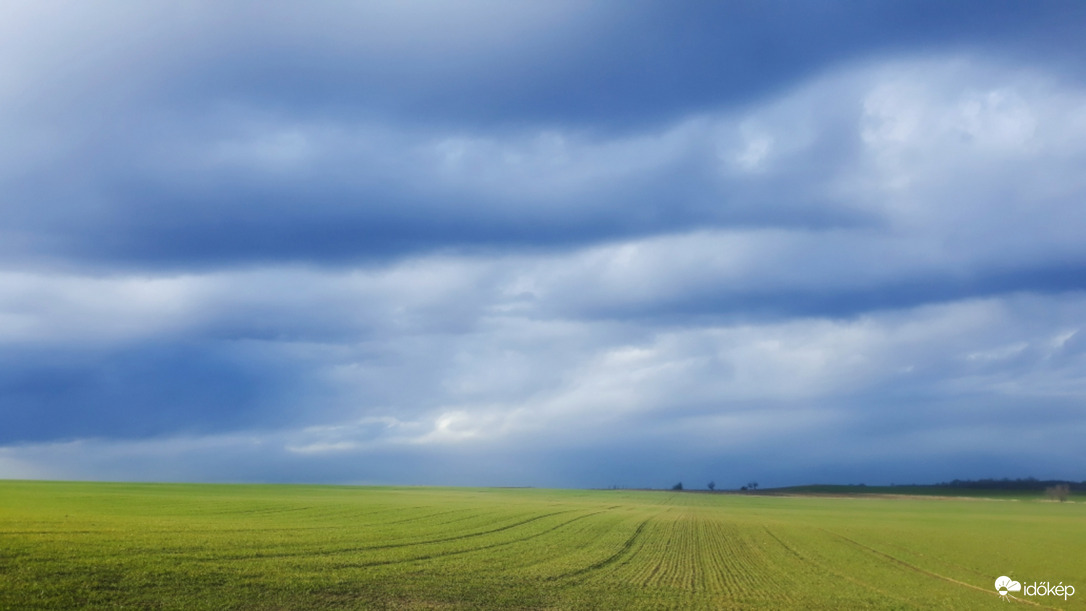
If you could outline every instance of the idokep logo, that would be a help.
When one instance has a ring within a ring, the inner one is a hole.
[[[1021,586],[1020,582],[1011,580],[1008,576],[1001,576],[995,580],[995,587],[1000,596],[1006,597],[1009,592],[1016,592],[1021,591]]]
[[[1062,597],[1066,600],[1069,597],[1074,595],[1075,589],[1071,584],[1064,585],[1062,581],[1055,585],[1052,585],[1048,582],[1034,582],[1024,587],[1021,583],[1006,576],[1001,576],[995,580],[995,587],[998,594],[1006,600],[1006,596],[1011,596],[1009,592],[1021,592],[1027,596],[1050,596],[1050,595]]]

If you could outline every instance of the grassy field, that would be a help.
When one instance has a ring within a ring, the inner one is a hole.
[[[1001,609],[1011,607],[1086,609],[1086,504],[1012,500],[851,497],[834,498],[657,492],[226,485],[65,483],[0,481],[0,609],[291,609],[392,608],[447,609],[514,608],[547,609],[906,608]],[[992,584],[1000,574],[1028,583],[1072,584],[1078,590],[1071,598],[1018,595],[1019,604],[1001,602]]]

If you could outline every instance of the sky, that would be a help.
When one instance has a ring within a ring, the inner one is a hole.
[[[41,0],[0,6],[0,478],[566,487],[775,486],[811,483],[917,483],[995,477],[1086,480],[1086,4],[1077,1],[723,2],[526,1],[194,2]]]

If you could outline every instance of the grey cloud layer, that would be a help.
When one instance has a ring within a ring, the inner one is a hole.
[[[1083,478],[1070,470],[1084,428],[1086,210],[1086,90],[1070,29],[1082,9],[1059,3],[986,12],[971,34],[955,34],[922,3],[773,13],[772,4],[749,9],[748,28],[704,14],[568,4],[443,6],[367,3],[338,16],[288,8],[194,3],[178,9],[150,3],[118,12],[65,4],[9,9],[0,83],[0,183],[6,194],[0,232],[0,476],[359,481],[565,485],[657,485],[676,476],[794,483],[821,478],[910,479],[1037,475]],[[735,59],[787,38],[753,62]]]
[[[209,3],[176,8],[150,4],[121,15],[86,7],[14,9],[8,82],[2,91],[11,138],[0,155],[11,162],[4,183],[10,201],[1,254],[8,261],[79,262],[140,268],[213,266],[266,261],[361,262],[444,248],[557,247],[702,227],[739,225],[836,226],[878,221],[868,204],[886,193],[863,194],[858,204],[824,181],[868,158],[863,147],[884,148],[874,170],[891,173],[894,161],[970,137],[977,141],[953,153],[960,159],[983,147],[1014,150],[1016,136],[990,124],[1022,106],[1051,131],[1045,87],[1029,83],[1019,98],[1002,99],[999,87],[1018,88],[1024,79],[997,66],[957,81],[962,72],[937,67],[935,80],[898,93],[892,81],[859,108],[855,97],[867,83],[833,83],[750,117],[735,108],[731,91],[761,91],[729,76],[736,49],[712,47],[722,28],[738,28],[735,16],[676,13],[666,20],[639,10],[625,13],[555,3],[516,10],[485,5],[456,8],[377,3],[336,16],[276,6],[227,10]],[[786,57],[813,57],[803,70],[774,68],[770,57],[741,65],[779,90],[823,72],[849,46],[815,45],[810,22],[840,22],[845,41],[870,24],[901,23],[888,39],[942,38],[920,3],[893,9],[857,11],[846,19],[838,7],[806,14],[761,9],[739,16],[768,28],[761,36],[795,42]],[[540,117],[523,101],[514,104],[519,114],[487,112],[483,121],[460,107],[478,107],[509,92],[547,101],[525,83],[545,83],[555,92],[627,92],[599,107],[612,115],[621,99],[631,104],[654,91],[682,97],[641,103],[627,112],[654,119],[618,130],[599,130],[599,109],[583,120],[566,115],[578,106],[553,100]],[[678,55],[696,65],[672,69],[674,83],[637,58],[664,43],[682,26],[695,47]],[[895,141],[910,120],[939,122],[943,141]],[[971,92],[980,97],[958,117],[904,117],[914,101],[940,113]],[[1019,37],[1057,20],[1042,10],[1016,13]],[[601,61],[608,87],[591,75],[540,71],[541,60],[568,70]],[[415,94],[433,99],[425,108],[401,116],[383,105],[411,107]],[[620,26],[646,27],[650,19],[660,29],[656,38],[625,32]],[[856,142],[856,122],[870,122],[863,143]],[[734,44],[760,46],[758,35],[745,34]],[[603,49],[610,43],[631,53],[612,57]],[[323,108],[339,95],[347,98],[334,113]],[[996,12],[979,34],[1009,17]],[[903,67],[918,76],[931,66]],[[443,108],[457,113],[433,122]],[[984,140],[993,127],[1000,142]]]

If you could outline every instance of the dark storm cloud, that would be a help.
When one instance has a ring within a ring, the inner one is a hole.
[[[115,351],[58,349],[46,350],[4,350],[1,356],[0,390],[0,443],[29,442],[87,437],[136,438],[184,432],[199,433],[254,424],[254,409],[275,393],[276,380],[266,372],[258,372],[254,366],[207,348],[173,342],[160,345],[135,346]],[[267,420],[270,415],[266,409],[259,414],[259,420]]]
[[[473,140],[497,139],[492,164],[504,155],[524,153],[546,178],[548,155],[532,150],[531,134],[553,129],[605,146],[624,133],[656,135],[692,113],[716,112],[751,103],[852,57],[869,58],[923,43],[925,51],[976,46],[1029,56],[1050,47],[1056,56],[1077,44],[1064,30],[1086,17],[1078,5],[1013,3],[1000,11],[969,4],[911,3],[704,5],[672,8],[562,5],[515,10],[471,3],[459,9],[388,4],[354,7],[339,16],[281,5],[194,5],[188,10],[151,5],[121,18],[102,11],[43,12],[26,20],[58,37],[17,37],[15,45],[41,73],[25,70],[14,79],[21,91],[7,95],[19,121],[15,150],[23,167],[5,180],[10,205],[3,250],[6,259],[71,260],[139,268],[281,261],[360,262],[449,248],[559,247],[708,226],[828,226],[871,220],[784,185],[805,183],[848,159],[854,143],[828,133],[803,164],[754,188],[708,177],[701,143],[646,168],[628,164],[618,175],[542,194],[512,185],[496,191],[441,179],[438,158],[419,152],[466,133]]]
[[[531,123],[574,125],[594,129],[637,125],[718,106],[747,103],[837,62],[907,49],[974,46],[999,48],[1022,54],[1046,53],[1063,61],[1080,62],[1073,50],[1082,46],[1076,25],[1086,19],[1086,12],[1076,2],[1035,3],[1010,1],[995,9],[989,3],[920,1],[891,3],[690,3],[680,6],[552,3],[554,11],[528,5],[520,18],[507,6],[466,3],[455,9],[433,5],[355,7],[332,20],[328,14],[276,4],[243,11],[209,11],[189,26],[200,30],[191,53],[198,57],[214,53],[217,61],[202,63],[198,70],[181,70],[170,93],[179,97],[248,102],[300,114],[313,113],[346,116],[373,113],[405,122],[438,122],[477,127]],[[541,37],[532,18],[552,31]],[[234,28],[244,23],[247,32],[239,39]]]
[[[207,268],[222,265],[302,261],[335,265],[386,261],[415,254],[447,250],[463,252],[560,250],[605,241],[716,226],[829,228],[870,224],[871,218],[833,206],[774,198],[772,191],[739,198],[724,192],[700,169],[671,164],[603,190],[591,185],[557,202],[526,194],[500,194],[424,187],[414,184],[411,176],[397,177],[401,184],[371,185],[337,184],[336,177],[319,175],[286,185],[223,181],[197,187],[165,181],[147,184],[114,184],[102,195],[90,197],[99,213],[89,218],[78,210],[62,218],[28,219],[35,256],[49,256],[123,268]],[[13,239],[3,251],[9,258],[26,257],[26,244]],[[47,201],[62,202],[73,195],[65,192],[49,196]]]
[[[618,300],[591,305],[580,311],[582,315],[604,318],[658,319],[670,324],[771,320],[796,317],[853,317],[880,310],[891,310],[916,307],[932,303],[942,303],[1020,293],[1053,294],[1086,292],[1086,261],[1059,263],[1032,268],[1005,270],[983,270],[975,274],[951,275],[941,270],[934,270],[925,275],[889,279],[884,283],[872,283],[859,288],[827,278],[823,287],[790,287],[777,285],[743,290],[714,285],[704,286],[680,295],[658,295],[650,302]],[[836,274],[837,270],[811,270],[815,274]]]
[[[539,89],[522,89],[500,116],[527,110],[543,121],[622,125],[664,120],[669,116],[751,102],[837,63],[922,47],[930,51],[973,46],[1005,49],[1029,55],[1042,49],[1081,69],[1081,60],[1071,49],[1084,47],[1072,23],[1083,23],[1086,11],[1073,3],[1033,4],[1018,2],[1003,4],[998,11],[985,1],[948,3],[924,0],[892,3],[808,3],[782,2],[688,4],[679,9],[645,5],[613,15],[602,36],[553,80],[539,80]]]

